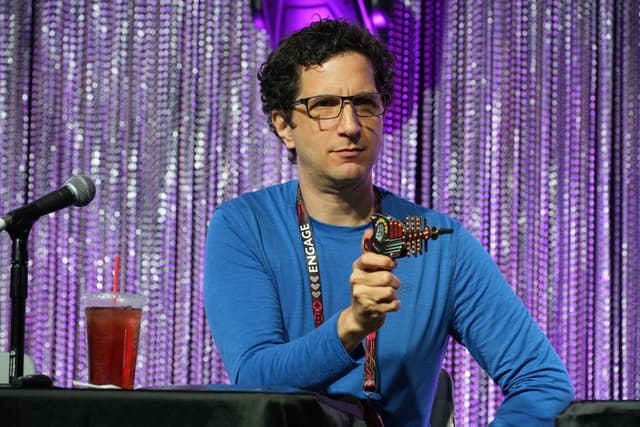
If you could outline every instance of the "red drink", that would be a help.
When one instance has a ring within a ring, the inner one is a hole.
[[[113,307],[86,307],[89,359],[89,383],[97,385],[110,384],[129,389],[133,388],[141,315],[143,311],[139,308],[111,306]]]

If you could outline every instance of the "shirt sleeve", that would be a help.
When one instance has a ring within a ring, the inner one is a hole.
[[[490,426],[554,426],[556,416],[565,409],[574,397],[574,392],[566,369],[555,351],[520,299],[515,294],[489,255],[465,229],[456,232],[458,241],[455,271],[455,293],[453,335],[468,349],[474,358],[500,387],[504,395],[504,400]]]
[[[247,209],[228,208],[223,204],[215,213],[210,222],[206,243],[204,285],[205,309],[214,338],[232,382],[249,387],[283,386],[308,389],[322,389],[362,362],[359,352],[347,353],[337,333],[337,314],[299,338],[291,339],[286,332],[280,304],[287,304],[286,295],[279,295],[273,274],[270,269],[260,240],[271,237],[263,235],[269,232],[270,227],[262,227],[260,220],[247,213]],[[284,250],[279,256],[287,256],[288,251]]]

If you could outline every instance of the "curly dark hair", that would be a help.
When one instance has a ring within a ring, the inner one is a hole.
[[[321,19],[283,39],[259,70],[258,76],[261,86],[262,111],[267,115],[270,128],[277,135],[276,131],[271,121],[271,112],[276,109],[283,112],[286,120],[290,122],[292,114],[290,104],[295,101],[299,88],[302,67],[320,65],[338,54],[348,52],[357,52],[368,58],[372,64],[377,91],[392,95],[394,72],[394,57],[387,47],[364,28],[341,19]],[[296,157],[295,150],[290,150],[290,160],[295,163]]]

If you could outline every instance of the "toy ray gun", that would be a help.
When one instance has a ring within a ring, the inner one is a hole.
[[[435,240],[442,234],[449,234],[454,232],[449,228],[428,227],[426,218],[417,216],[407,216],[406,221],[403,222],[390,216],[376,213],[372,215],[372,224],[374,229],[374,233],[370,243],[370,249],[377,253],[386,255],[392,258],[398,258],[410,255],[416,256],[428,250],[427,245],[427,239]]]

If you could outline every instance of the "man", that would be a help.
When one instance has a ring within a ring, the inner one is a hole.
[[[461,342],[504,391],[505,399],[492,425],[530,426],[554,424],[554,419],[574,397],[566,370],[552,347],[482,247],[458,222],[445,215],[407,201],[372,184],[372,169],[382,148],[384,112],[392,89],[392,58],[388,50],[364,29],[341,21],[321,20],[283,40],[260,70],[263,107],[274,130],[297,163],[298,180],[243,195],[218,207],[212,218],[207,239],[205,275],[205,305],[212,332],[233,383],[257,387],[288,386],[359,398],[366,408],[376,408],[386,426],[427,426],[435,387],[449,336]],[[372,237],[371,217],[376,211],[403,220],[407,215],[425,217],[428,224],[454,230],[429,244],[428,254],[396,259],[368,250]]]

